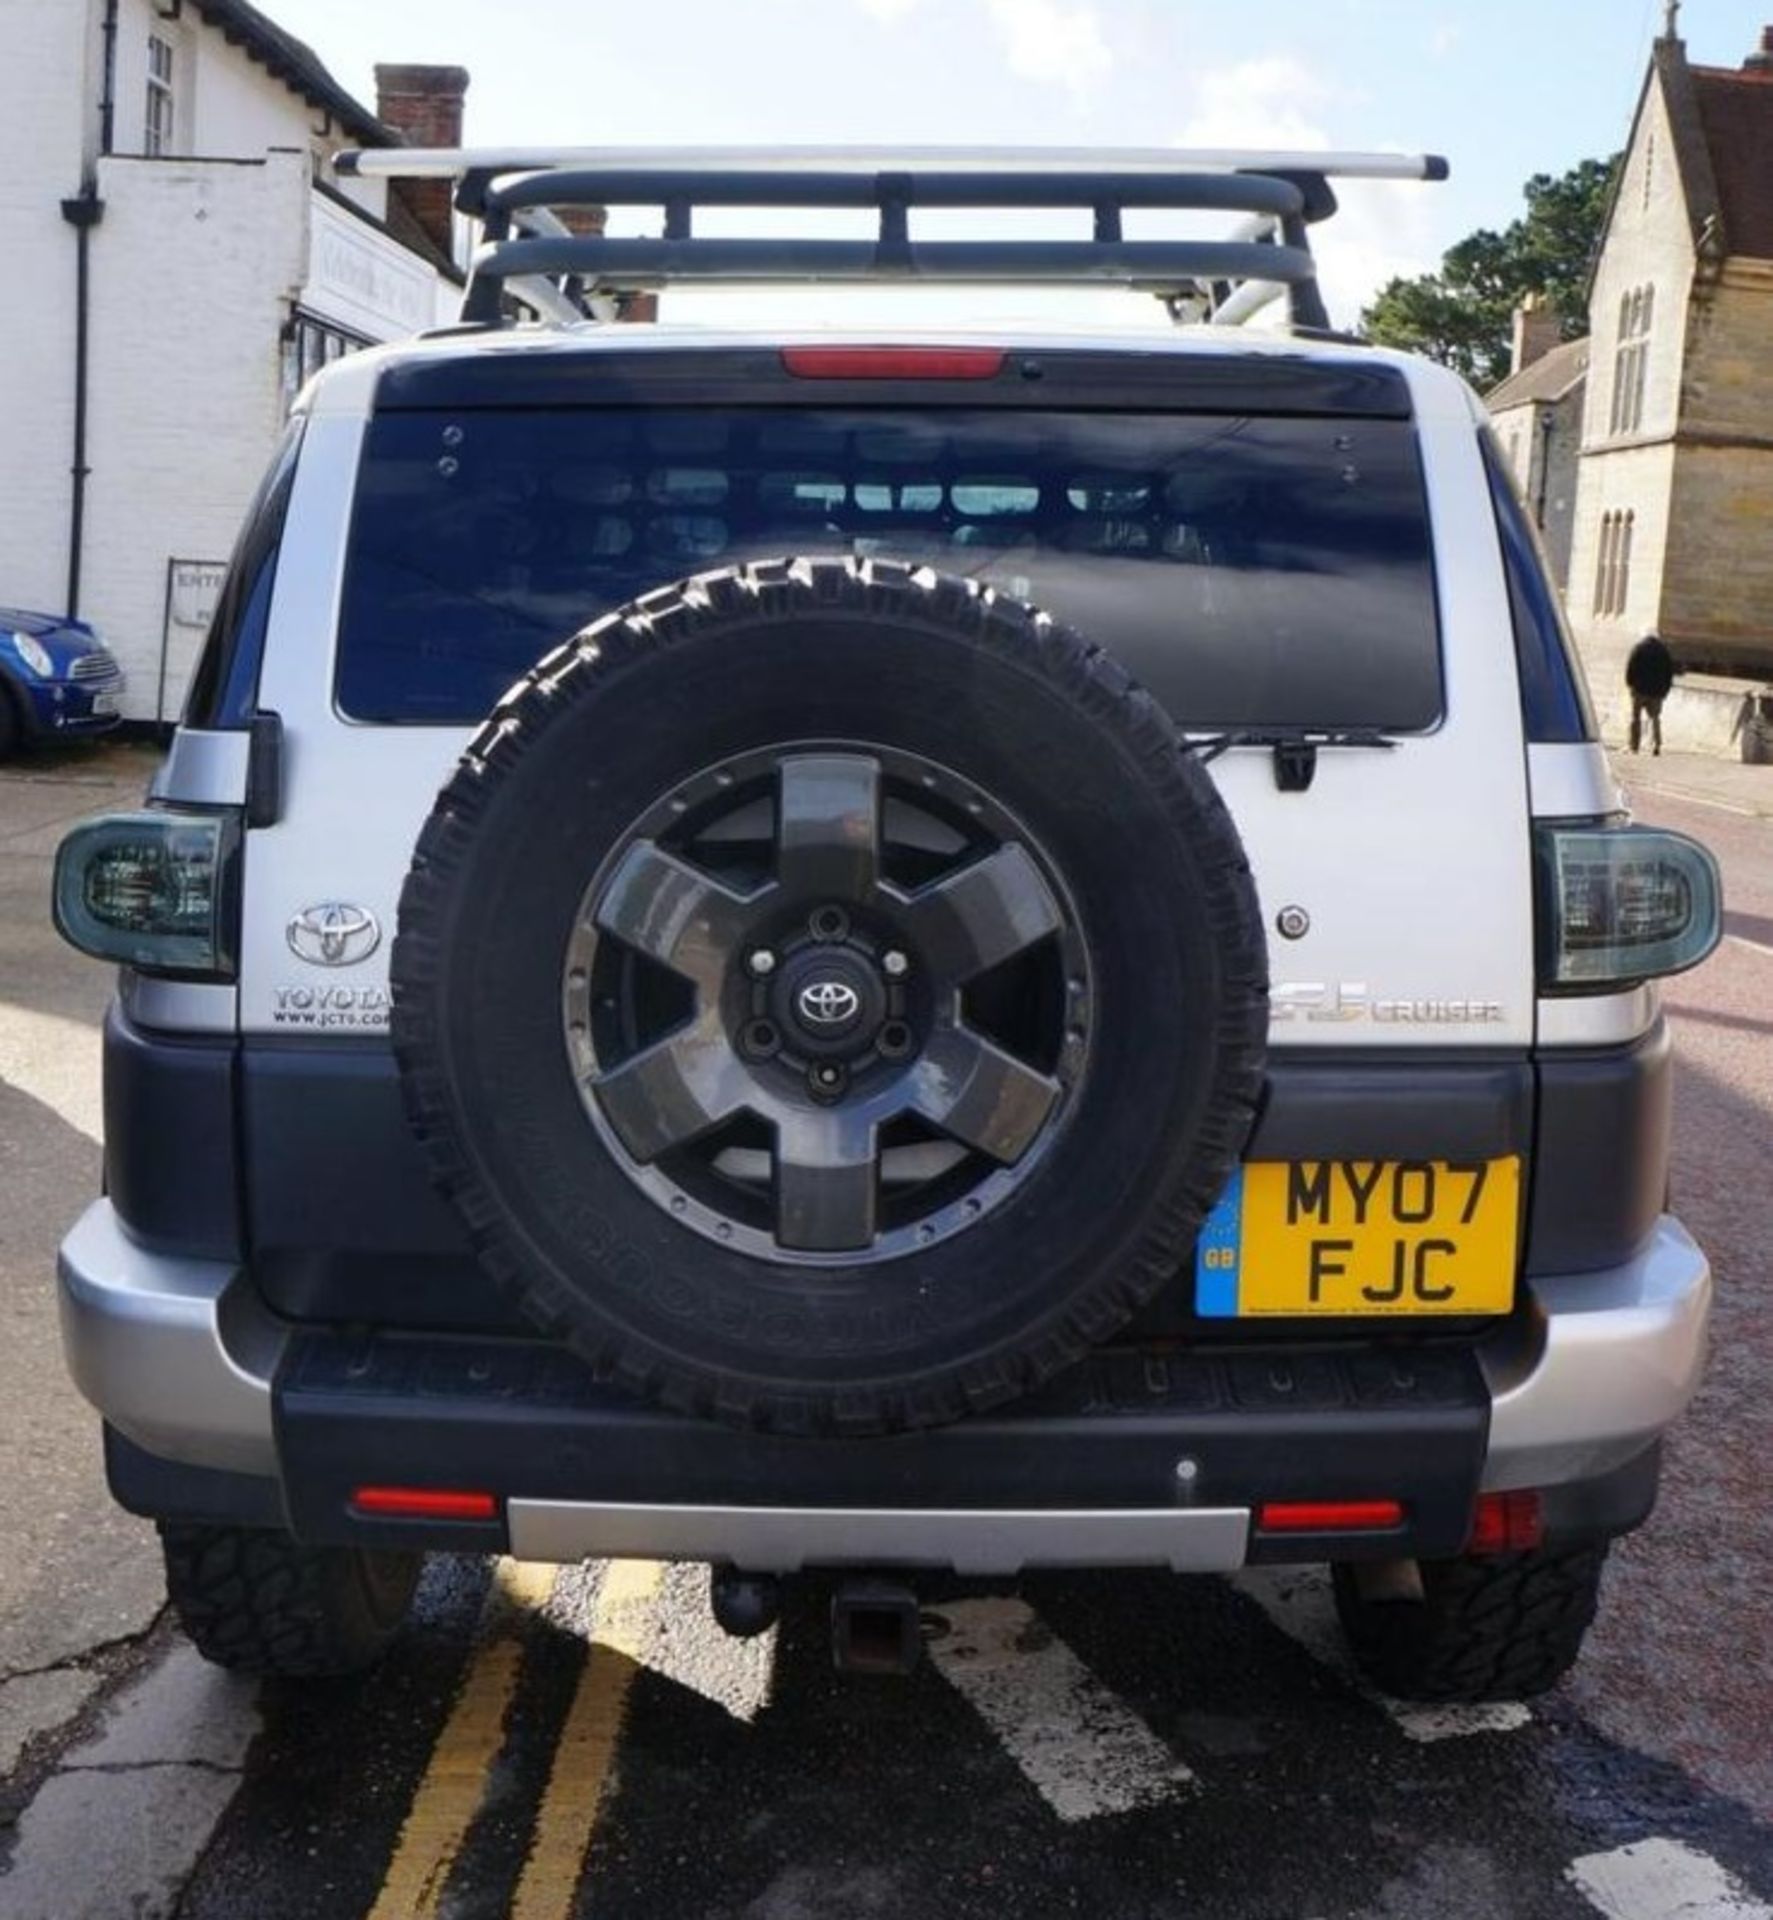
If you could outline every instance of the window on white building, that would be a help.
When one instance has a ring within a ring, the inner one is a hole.
[[[286,415],[308,379],[327,364],[372,343],[360,335],[348,332],[299,310],[291,319],[284,333],[282,379],[284,408]]]
[[[1654,287],[1645,285],[1621,296],[1609,426],[1614,435],[1637,432],[1641,426],[1644,408],[1649,338],[1653,322]]]
[[[145,118],[144,153],[151,158],[171,154],[175,145],[176,96],[175,89],[175,50],[172,43],[158,35],[150,35],[148,43],[148,64]]]
[[[1594,614],[1605,619],[1624,614],[1628,597],[1635,518],[1633,510],[1607,512],[1602,518],[1593,607]]]

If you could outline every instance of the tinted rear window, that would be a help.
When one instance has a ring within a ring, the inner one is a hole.
[[[1430,538],[1414,430],[1407,421],[1067,412],[820,410],[804,409],[393,412],[372,421],[358,490],[340,639],[337,697],[345,714],[375,722],[472,723],[536,659],[598,616],[659,585],[698,571],[784,555],[890,556],[974,578],[1041,605],[1110,649],[1185,726],[1428,727],[1441,716],[1441,681]]]

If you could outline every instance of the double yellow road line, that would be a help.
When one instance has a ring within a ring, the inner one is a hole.
[[[417,1789],[369,1920],[434,1920],[454,1865],[485,1797],[522,1671],[524,1619],[548,1606],[558,1569],[501,1558],[482,1616],[476,1644],[450,1714]],[[664,1568],[655,1561],[608,1563],[595,1597],[589,1645],[556,1750],[524,1867],[509,1913],[511,1920],[568,1920],[612,1771],[632,1681],[655,1635]]]

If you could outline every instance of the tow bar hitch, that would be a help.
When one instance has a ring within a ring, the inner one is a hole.
[[[831,1619],[834,1663],[838,1671],[907,1676],[918,1665],[922,1643],[920,1616],[915,1594],[904,1583],[872,1578],[857,1578],[840,1583],[833,1596]]]
[[[781,1612],[781,1586],[776,1576],[765,1574],[747,1574],[729,1566],[715,1567],[711,1577],[710,1604],[717,1624],[728,1634],[740,1638],[754,1637],[767,1631],[776,1624]]]

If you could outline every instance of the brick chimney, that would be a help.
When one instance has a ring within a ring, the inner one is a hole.
[[[1743,63],[1743,72],[1763,78],[1773,78],[1773,24],[1763,28],[1758,49],[1747,57]]]
[[[375,68],[378,119],[400,135],[407,146],[426,148],[453,148],[461,145],[465,95],[471,80],[467,70],[457,66],[378,64]],[[445,257],[453,257],[452,204],[453,183],[447,180],[400,182],[397,189],[417,221]]]
[[[1540,359],[1561,342],[1561,321],[1556,306],[1542,294],[1531,294],[1514,312],[1510,372],[1516,374]]]

